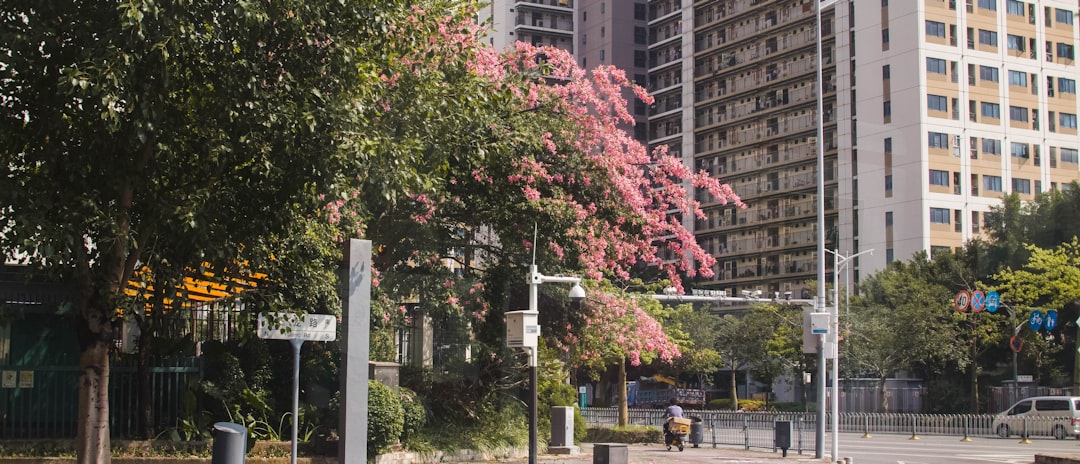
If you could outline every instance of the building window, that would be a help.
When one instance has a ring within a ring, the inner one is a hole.
[[[634,27],[634,42],[637,44],[647,44],[647,29],[644,27]]]
[[[983,178],[983,189],[987,191],[1002,192],[1002,180],[1000,176],[984,175]]]
[[[601,49],[599,52],[599,59],[602,63],[605,59],[606,51],[605,49]]]
[[[1070,60],[1075,60],[1074,45],[1069,44],[1065,43],[1057,43],[1057,54],[1059,58],[1064,58]]]
[[[893,212],[889,211],[888,210],[885,214],[885,223],[886,227],[892,227],[894,223],[894,217]]]
[[[935,95],[927,95],[928,108],[929,110],[947,112],[948,110],[947,101],[947,97],[943,96]]]
[[[936,37],[945,38],[945,24],[941,22],[926,20],[925,23],[925,30],[926,36],[931,37]]]
[[[997,11],[997,0],[978,0],[978,4],[979,8],[988,10]]]
[[[882,79],[885,80],[890,80],[891,78],[891,66],[889,65],[883,65],[882,68]]]
[[[944,75],[947,73],[946,66],[946,60],[942,59],[928,57],[926,60],[927,72],[931,73],[935,73]]]
[[[1078,157],[1078,149],[1062,148],[1060,154],[1061,152],[1061,160],[1063,163],[1080,164],[1080,157]]]
[[[1030,155],[1030,148],[1027,143],[1011,142],[1011,156],[1019,158],[1028,158]]]
[[[1024,16],[1025,12],[1024,3],[1020,1],[1016,0],[1006,0],[1007,13],[1011,15]]]
[[[929,179],[930,185],[940,186],[944,186],[948,187],[950,185],[949,178],[949,171],[935,170],[931,169],[929,172]]]
[[[887,194],[891,194],[891,193],[893,189],[893,177],[891,174],[885,176],[885,185],[884,187]]]
[[[883,113],[884,119],[885,117],[887,121],[892,119],[891,118],[891,101],[887,101],[883,102]]]
[[[1076,81],[1072,79],[1062,78],[1058,78],[1058,90],[1063,93],[1076,94]]]
[[[1009,84],[1013,86],[1027,87],[1027,73],[1019,71],[1008,71],[1009,79]]]
[[[894,257],[894,249],[892,248],[887,248],[886,251],[886,263],[891,263],[895,260]]]
[[[643,3],[634,3],[634,20],[647,20],[647,4]]]
[[[1029,179],[1017,178],[1012,178],[1012,190],[1014,193],[1027,194],[1031,194],[1031,183]]]
[[[987,66],[980,66],[980,79],[986,81],[995,82],[999,82],[999,69],[995,67]]]
[[[996,139],[982,138],[982,150],[984,154],[1001,155],[1001,141]]]
[[[1029,112],[1027,107],[1010,106],[1010,120],[1017,122],[1023,122],[1025,123],[1029,121]]]
[[[883,142],[884,146],[884,153],[888,154],[892,154],[893,145],[891,137],[886,137]]]
[[[634,66],[636,67],[643,68],[647,66],[647,52],[643,50],[634,50]]]
[[[1055,9],[1055,18],[1058,23],[1066,24],[1070,25],[1074,24],[1074,15],[1072,11],[1061,9]]]
[[[983,117],[995,119],[1000,119],[1000,105],[995,103],[981,102],[981,114]]]
[[[933,224],[950,224],[950,210],[946,208],[938,208],[930,207],[930,222]]]
[[[998,37],[997,32],[980,29],[979,32],[979,44],[997,47],[998,43]]]
[[[1022,52],[1026,51],[1025,44],[1025,38],[1022,36],[1007,34],[1007,48],[1012,51]]]
[[[928,146],[931,148],[949,148],[949,134],[937,132],[928,132]]]
[[[1059,113],[1059,123],[1061,127],[1066,128],[1077,129],[1077,114]]]
[[[888,28],[884,28],[881,33],[882,39],[882,44],[883,50],[887,50],[888,49],[889,41],[889,30]]]

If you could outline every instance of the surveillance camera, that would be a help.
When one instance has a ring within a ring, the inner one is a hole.
[[[742,290],[741,292],[744,296],[748,297],[751,295],[751,291],[747,290]]]
[[[586,292],[580,285],[575,283],[571,289],[568,295],[570,298],[576,302],[583,300],[586,296]]]
[[[762,291],[760,290],[755,290],[753,293],[753,297],[755,298],[759,298],[762,294]]]

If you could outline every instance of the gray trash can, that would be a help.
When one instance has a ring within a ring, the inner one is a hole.
[[[704,425],[703,420],[699,417],[690,416],[692,422],[690,427],[689,442],[694,448],[698,448],[703,442],[704,436]]]
[[[218,422],[213,425],[213,437],[212,457],[211,464],[245,464],[246,460],[247,436],[247,432],[246,428],[239,424],[228,422]]]

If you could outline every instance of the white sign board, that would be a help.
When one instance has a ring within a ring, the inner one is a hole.
[[[1030,383],[1034,380],[1032,375],[1018,375],[1016,379],[1017,382],[1024,383]]]
[[[290,340],[295,339],[315,341],[332,341],[336,339],[336,327],[337,319],[335,315],[315,314],[309,314],[299,315],[291,313],[268,313],[258,315],[258,337],[264,339],[273,339]]]

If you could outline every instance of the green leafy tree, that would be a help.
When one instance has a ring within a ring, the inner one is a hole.
[[[772,338],[773,327],[761,324],[748,317],[728,314],[721,317],[717,326],[716,349],[720,356],[723,367],[729,370],[729,375],[732,407],[738,409],[738,399],[736,373],[741,369],[762,363],[767,357],[766,343]]]
[[[1029,257],[1023,267],[1016,269],[1008,268],[993,276],[999,284],[996,288],[1001,294],[1003,300],[1011,306],[1020,321],[1025,321],[1032,311],[1042,308],[1062,309],[1068,307],[1074,307],[1080,298],[1080,239],[1074,237],[1069,241],[1049,250],[1030,245],[1025,248]],[[1031,348],[1035,348],[1038,358],[1051,353],[1044,338],[1040,344],[1037,339]],[[1074,356],[1073,379],[1073,387],[1080,386],[1080,357]]]

